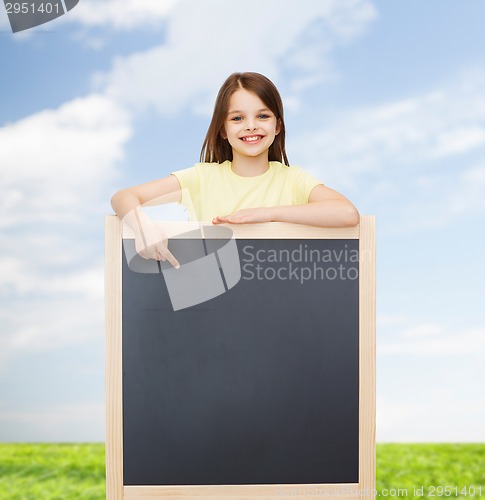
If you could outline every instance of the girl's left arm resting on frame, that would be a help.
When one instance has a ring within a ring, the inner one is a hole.
[[[308,202],[305,204],[284,206],[264,207],[240,210],[230,215],[216,217],[212,222],[217,223],[245,223],[268,222],[286,222],[324,227],[351,227],[357,225],[360,219],[359,213],[354,205],[344,196],[332,189],[320,184],[311,191]]]

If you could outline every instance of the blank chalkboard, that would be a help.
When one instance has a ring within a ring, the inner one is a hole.
[[[236,239],[242,275],[236,285],[217,296],[200,304],[174,311],[163,275],[159,272],[142,273],[131,270],[126,250],[134,241],[125,238],[121,254],[121,271],[122,463],[122,486],[215,485],[258,485],[359,484],[359,473],[370,465],[362,462],[362,389],[361,372],[362,290],[358,237],[266,238],[259,236]],[[189,239],[173,239],[168,245],[176,256],[199,242]]]

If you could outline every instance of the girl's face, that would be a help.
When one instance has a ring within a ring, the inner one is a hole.
[[[232,148],[234,160],[239,155],[248,157],[268,156],[268,151],[276,136],[280,131],[280,125],[274,114],[263,102],[256,94],[242,88],[235,91],[232,95],[229,102],[229,110],[220,136],[228,140]]]

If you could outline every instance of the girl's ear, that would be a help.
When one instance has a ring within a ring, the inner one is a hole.
[[[227,139],[227,135],[223,126],[220,131],[220,135],[223,139]]]
[[[280,133],[281,129],[281,119],[279,118],[278,117],[275,131],[275,135],[278,135]]]

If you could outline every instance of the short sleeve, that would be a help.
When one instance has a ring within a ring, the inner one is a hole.
[[[181,188],[182,194],[180,203],[188,209],[190,219],[194,218],[194,213],[196,213],[196,208],[199,201],[200,185],[200,180],[196,164],[195,166],[180,170],[171,172],[179,181]]]
[[[172,172],[171,171],[171,175],[174,175],[178,180],[182,189],[188,189],[192,193],[198,192],[199,186],[199,179],[196,166],[184,169]]]
[[[293,204],[301,204],[308,203],[309,198],[310,194],[314,187],[320,184],[324,183],[317,179],[310,174],[299,167],[295,166],[290,166],[293,196]]]

